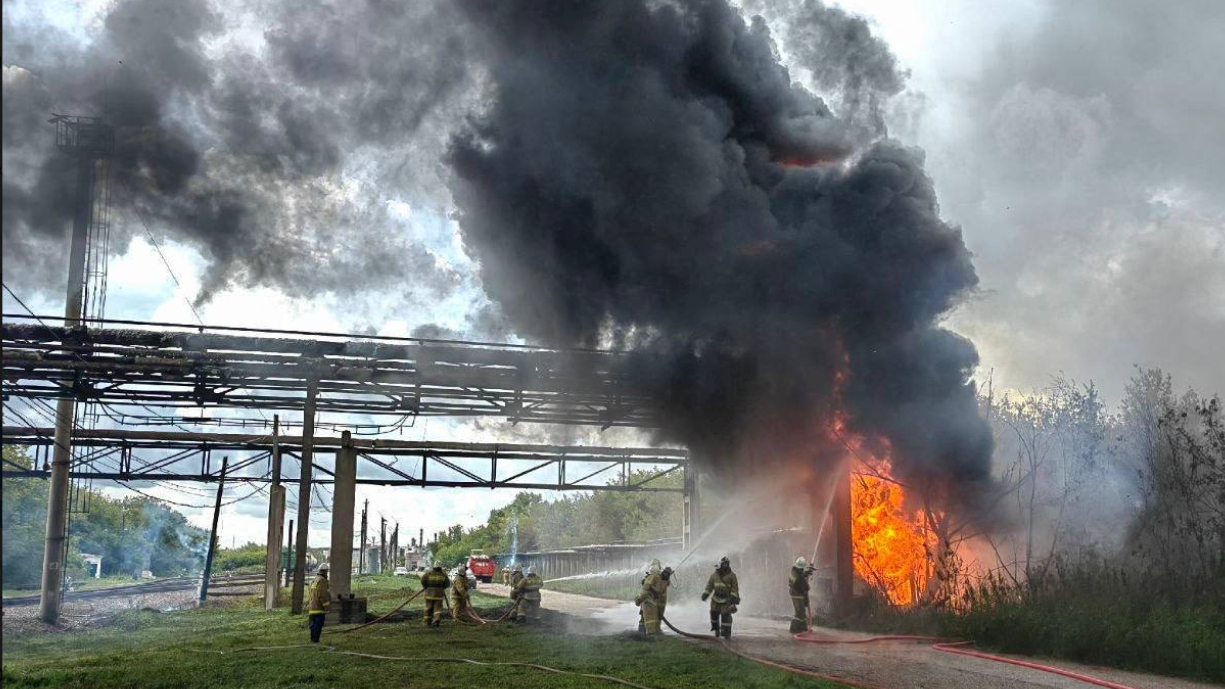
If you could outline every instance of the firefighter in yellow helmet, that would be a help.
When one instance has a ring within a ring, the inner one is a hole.
[[[700,598],[704,601],[710,599],[710,609],[711,629],[716,635],[725,638],[730,638],[731,634],[732,616],[737,610],[737,606],[740,602],[737,576],[731,569],[728,557],[723,557],[718,566],[709,579],[704,592]]]
[[[809,600],[810,586],[809,579],[816,569],[808,564],[803,556],[797,558],[789,575],[789,592],[793,607],[793,615],[790,625],[790,632],[794,634],[807,631],[809,627],[810,598]]]
[[[661,631],[661,622],[667,603],[667,590],[670,584],[672,569],[662,569],[660,561],[656,559],[651,562],[647,576],[643,583],[642,590],[635,600],[635,604],[640,608],[642,623],[646,634],[650,636],[659,635]]]
[[[425,600],[425,612],[424,619],[426,627],[440,627],[446,591],[450,584],[450,580],[444,572],[441,565],[437,565],[422,577],[421,582],[424,590]]]
[[[534,566],[527,569],[527,575],[520,580],[516,585],[512,595],[516,596],[517,606],[515,621],[522,623],[539,621],[540,617],[542,579],[537,575]]]
[[[469,584],[467,572],[467,566],[461,564],[452,585],[452,603],[451,610],[453,617],[457,620],[461,620],[470,615],[470,597]]]
[[[502,583],[505,585],[509,585],[510,583],[511,568],[508,566],[502,568],[501,573]]]
[[[307,606],[311,643],[319,643],[325,618],[329,608],[331,596],[328,575],[328,567],[325,563],[319,567],[316,577],[309,590]]]

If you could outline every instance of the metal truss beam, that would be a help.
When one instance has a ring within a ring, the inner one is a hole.
[[[358,450],[358,484],[366,485],[608,491],[683,492],[683,486],[654,485],[656,479],[687,468],[688,452],[669,449],[412,441],[353,439],[351,444]],[[216,453],[250,452],[254,454],[231,465],[226,482],[264,483],[273,480],[269,473],[249,473],[251,469],[268,458],[273,446],[273,435],[220,434],[102,429],[81,429],[73,437],[74,446],[105,450],[120,455],[113,469],[80,468],[71,473],[74,478],[125,481],[143,480],[213,482],[220,480],[220,464],[211,460]],[[51,429],[9,426],[2,428],[3,444],[34,448],[36,453],[54,444]],[[336,453],[341,447],[340,437],[315,437],[314,453]],[[3,478],[46,477],[48,471],[37,468],[31,469],[5,467]],[[291,455],[302,447],[302,437],[280,436],[276,438],[282,452]],[[619,466],[623,472],[619,481],[610,483],[587,483],[591,478]],[[522,481],[525,476],[553,473],[555,480]],[[627,476],[636,469],[651,472],[646,477],[632,482]],[[173,470],[174,465],[190,464],[195,471]],[[298,483],[298,478],[286,475],[280,479],[282,483]],[[333,483],[331,478],[313,480],[318,484]],[[579,474],[582,478],[566,480],[567,473]],[[143,461],[137,453],[151,457]]]
[[[317,411],[376,415],[465,416],[500,416],[515,421],[608,426],[658,427],[658,406],[629,355],[609,352],[542,350],[465,343],[384,341],[376,339],[311,339],[138,329],[92,329],[5,322],[2,327],[3,390],[6,396],[181,408],[250,408],[280,410],[303,410],[308,386],[318,386]]]

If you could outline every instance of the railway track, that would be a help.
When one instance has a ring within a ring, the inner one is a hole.
[[[158,593],[197,589],[200,581],[200,577],[176,577],[149,582],[84,591],[74,591],[65,594],[65,601],[73,601]],[[257,585],[262,584],[264,578],[262,574],[255,575],[215,576],[210,579],[209,590]],[[2,602],[4,607],[38,604],[40,595],[5,597]]]

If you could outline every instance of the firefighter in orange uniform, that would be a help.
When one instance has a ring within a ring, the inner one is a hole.
[[[326,564],[319,567],[316,577],[310,588],[307,606],[311,643],[319,643],[326,614],[330,606],[330,586],[328,578],[328,568]]]
[[[710,599],[710,610],[711,630],[718,636],[729,639],[731,635],[732,616],[736,611],[740,601],[737,576],[731,569],[729,559],[723,556],[718,567],[712,574],[701,597],[703,601]]]
[[[444,572],[441,565],[436,565],[431,571],[426,573],[421,580],[425,595],[425,614],[424,619],[426,627],[440,627],[446,592],[450,584],[450,580]]]
[[[470,599],[469,584],[466,565],[460,565],[457,575],[452,584],[452,605],[451,610],[453,617],[459,621],[470,614]]]

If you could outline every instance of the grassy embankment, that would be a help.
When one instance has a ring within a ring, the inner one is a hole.
[[[1221,596],[1216,604],[1205,602],[1174,605],[1157,594],[1158,587],[1100,570],[1072,572],[1057,582],[1027,590],[1003,581],[988,582],[973,593],[964,611],[900,610],[869,599],[859,601],[859,609],[846,626],[877,632],[929,634],[975,640],[982,647],[1031,656],[1058,658],[1093,664],[1225,683],[1225,587],[1219,586]],[[1198,600],[1213,601],[1213,595],[1204,595]]]
[[[245,599],[229,605],[163,614],[145,611],[125,611],[106,629],[79,633],[6,635],[3,646],[3,683],[6,688],[55,686],[105,689],[109,687],[268,686],[333,686],[363,688],[418,686],[461,689],[502,684],[531,686],[541,689],[618,686],[594,679],[548,673],[528,668],[382,660],[340,655],[315,647],[257,651],[239,650],[247,647],[292,645],[306,642],[305,618],[264,613],[258,599]],[[408,621],[376,624],[357,633],[324,636],[324,645],[365,653],[415,658],[461,657],[484,661],[527,661],[580,672],[611,675],[654,687],[821,687],[835,689],[843,685],[818,682],[743,661],[717,649],[669,638],[650,644],[632,636],[586,637],[567,632],[564,621],[547,613],[542,626],[529,628],[503,624],[487,627],[461,626],[448,619],[439,631],[421,625],[421,604],[412,602]],[[359,577],[354,586],[359,595],[368,595],[371,613],[387,613],[418,588],[418,581],[383,577]],[[507,601],[477,593],[472,601],[485,617],[495,617],[505,609]]]

